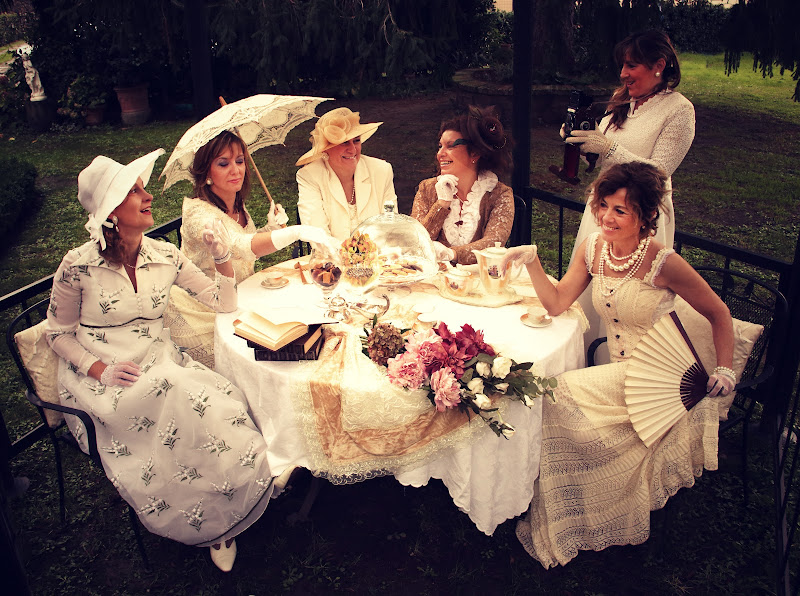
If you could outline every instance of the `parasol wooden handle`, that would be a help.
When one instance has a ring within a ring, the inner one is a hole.
[[[278,211],[273,199],[248,149],[247,145],[242,138],[238,130],[238,127],[234,127],[234,132],[241,141],[244,148],[244,151],[264,190],[271,204],[270,207],[271,211],[277,215]],[[227,102],[220,95],[219,100],[221,106],[227,105]]]

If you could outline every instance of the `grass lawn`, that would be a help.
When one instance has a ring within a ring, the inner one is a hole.
[[[291,526],[285,518],[298,509],[308,478],[302,476],[291,493],[273,502],[259,522],[239,539],[240,551],[233,574],[223,575],[210,563],[206,549],[195,549],[152,535],[144,536],[153,569],[142,569],[121,499],[104,476],[75,454],[66,459],[68,522],[59,524],[51,446],[42,442],[13,461],[14,472],[31,478],[31,489],[11,507],[28,544],[27,571],[35,594],[218,594],[333,594],[523,594],[545,592],[572,594],[766,594],[773,593],[773,491],[769,450],[756,444],[750,462],[753,488],[749,508],[743,509],[733,450],[721,449],[721,471],[705,474],[694,488],[679,493],[665,525],[654,525],[652,539],[643,545],[582,554],[566,567],[546,571],[526,554],[515,538],[513,520],[501,525],[491,538],[482,534],[456,509],[440,481],[419,489],[403,488],[392,477],[344,487],[325,485],[307,523]],[[693,146],[673,178],[677,228],[791,261],[800,225],[798,194],[800,187],[800,105],[790,101],[794,83],[787,74],[763,81],[744,58],[739,73],[725,78],[721,56],[682,55],[683,80],[679,89],[696,105],[697,133]],[[0,252],[0,295],[52,273],[67,250],[86,241],[85,215],[76,198],[76,174],[100,153],[125,162],[161,146],[169,152],[192,121],[170,121],[129,128],[109,125],[59,134],[0,136],[0,153],[25,159],[37,166],[39,199]],[[362,122],[385,121],[377,134],[364,144],[364,152],[392,162],[402,211],[409,212],[416,183],[432,175],[439,123],[453,112],[454,94],[449,91],[405,99],[328,102],[318,107],[319,114],[341,105],[362,111]],[[261,149],[254,158],[275,199],[294,217],[296,199],[295,160],[309,148],[310,121],[291,132],[284,146]],[[551,127],[532,129],[531,184],[577,198],[594,175],[584,175],[584,184],[573,189],[549,174],[547,166],[561,163],[562,146],[556,130]],[[5,354],[0,361],[0,408],[13,435],[20,436],[39,421],[35,412],[25,402]],[[148,189],[155,195],[154,215],[158,224],[180,215],[181,198],[192,190],[186,182],[162,192],[157,179],[167,156],[160,158]],[[533,238],[553,267],[552,210],[535,208]],[[249,209],[258,223],[266,221],[264,193],[255,186]],[[286,250],[262,260],[262,266],[288,257]]]

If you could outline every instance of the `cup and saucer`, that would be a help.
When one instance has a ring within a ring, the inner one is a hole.
[[[268,273],[265,277],[261,282],[261,286],[267,289],[277,289],[285,287],[289,282],[288,278],[279,273]]]
[[[552,318],[543,307],[530,307],[527,312],[520,317],[521,322],[525,325],[530,327],[537,328],[545,327],[551,324],[553,320]]]

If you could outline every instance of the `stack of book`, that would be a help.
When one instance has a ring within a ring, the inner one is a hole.
[[[324,340],[322,323],[315,323],[289,322],[276,324],[253,312],[243,312],[234,323],[234,334],[246,340],[248,347],[254,348],[254,356],[256,361],[287,361],[314,360],[318,359]]]

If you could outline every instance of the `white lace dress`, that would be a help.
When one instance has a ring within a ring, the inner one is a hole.
[[[112,267],[99,255],[97,242],[90,242],[66,254],[55,275],[48,317],[47,339],[61,359],[58,378],[61,403],[87,411],[95,421],[97,444],[105,473],[150,532],[191,545],[204,547],[237,535],[258,519],[266,507],[273,490],[265,440],[251,420],[244,394],[226,379],[181,353],[164,327],[162,317],[172,283],[180,284],[201,302],[225,312],[236,308],[237,299],[233,280],[219,275],[212,281],[188,261],[174,245],[144,238],[136,264],[137,292],[122,267]],[[132,360],[141,366],[142,374],[131,387],[106,386],[86,374],[97,359],[107,364]],[[68,426],[85,451],[87,434],[80,420],[67,415]]]
[[[544,399],[540,474],[528,515],[517,524],[516,533],[524,548],[546,568],[567,563],[582,550],[601,550],[609,546],[642,543],[649,537],[650,511],[661,508],[680,488],[692,486],[703,469],[717,470],[719,401],[705,398],[689,412],[661,439],[648,449],[640,439],[631,425],[624,399],[624,383],[627,360],[638,341],[662,315],[673,309],[674,292],[654,285],[663,263],[675,251],[665,248],[660,251],[643,279],[634,278],[624,284],[610,297],[603,296],[599,277],[592,273],[593,303],[607,326],[612,363],[568,372],[558,377],[558,386],[555,391],[556,404]],[[591,272],[599,237],[595,234],[590,237],[587,266]]]
[[[202,232],[207,224],[218,218],[222,221],[231,238],[231,259],[237,284],[253,274],[256,257],[251,248],[252,237],[258,231],[246,209],[247,223],[244,228],[233,219],[205,200],[185,198],[183,203],[181,233],[182,242],[181,251],[212,280],[216,276],[216,271],[213,259],[202,239]],[[214,330],[215,312],[191,296],[180,287],[173,286],[165,316],[166,325],[170,331],[173,341],[188,352],[193,359],[213,369],[214,365]]]
[[[672,193],[671,176],[682,162],[692,144],[695,133],[695,115],[693,105],[680,93],[670,90],[665,90],[652,97],[634,111],[632,103],[627,118],[621,128],[609,127],[610,115],[603,118],[598,127],[608,138],[619,143],[611,158],[600,157],[598,161],[602,171],[615,164],[642,161],[659,167],[668,175],[667,188],[654,239],[665,247],[672,247],[674,242],[675,220]],[[591,294],[587,289],[578,300],[587,316],[591,328],[583,335],[587,346],[596,338],[605,335],[602,325],[591,307]],[[589,206],[590,196],[583,214],[573,250],[573,258],[581,243],[591,234],[600,230]]]

